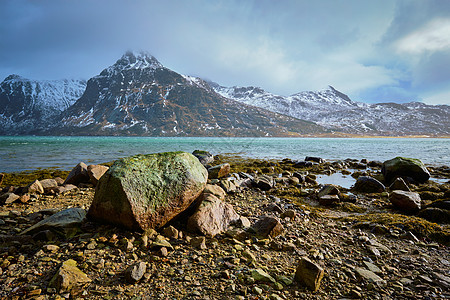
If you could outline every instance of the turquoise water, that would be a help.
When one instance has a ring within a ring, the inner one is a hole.
[[[349,158],[375,160],[383,161],[398,156],[412,157],[421,159],[425,164],[442,165],[450,165],[450,139],[380,138],[221,138],[199,137],[193,138],[179,137],[34,137],[9,137],[0,137],[0,172],[11,172],[41,168],[56,167],[69,170],[80,161],[90,164],[101,163],[136,154],[142,154],[169,151],[182,151],[191,152],[196,149],[207,150],[213,154],[238,153],[244,156],[259,158],[280,158],[303,159],[307,156],[319,156],[328,160],[336,160]]]

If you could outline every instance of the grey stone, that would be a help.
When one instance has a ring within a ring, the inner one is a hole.
[[[138,262],[128,267],[125,272],[125,278],[128,283],[134,283],[138,281],[142,278],[146,271],[146,263],[144,262]]]
[[[61,211],[50,216],[46,218],[34,225],[25,230],[20,233],[22,235],[30,235],[46,230],[50,230],[62,234],[69,234],[76,230],[85,219],[86,217],[86,210],[79,208],[70,208]]]

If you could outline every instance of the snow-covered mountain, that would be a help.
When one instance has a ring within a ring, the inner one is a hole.
[[[288,96],[275,95],[257,87],[224,87],[209,81],[210,86],[223,96],[246,104],[264,108],[269,110],[316,123],[332,130],[355,134],[408,135],[450,135],[450,105],[427,105],[423,103],[415,102],[401,104],[391,103],[370,104],[352,101],[349,97],[330,86],[326,89],[317,92],[307,91]]]
[[[160,136],[286,136],[300,134],[325,132],[323,128],[315,124],[240,103],[223,97],[217,93],[204,81],[198,78],[182,75],[166,68],[152,56],[144,52],[127,52],[116,63],[89,80],[85,91],[78,101],[62,113],[60,122],[48,133],[55,134],[100,135],[137,135]]]
[[[80,98],[86,87],[86,81],[80,80],[61,80],[43,81],[31,80],[15,75],[9,75],[0,85],[0,134],[21,134],[25,132],[30,133],[37,129],[46,128],[54,123],[57,116],[73,104]]]

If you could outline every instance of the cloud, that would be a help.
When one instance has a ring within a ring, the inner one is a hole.
[[[448,19],[437,19],[433,20],[397,41],[396,44],[397,51],[401,53],[415,54],[416,55],[426,52],[445,51],[450,50],[450,18]]]
[[[224,85],[257,85],[271,92],[287,95],[306,90],[321,89],[331,84],[356,100],[377,99],[399,97],[399,102],[411,95],[418,99],[433,93],[444,93],[450,80],[447,69],[450,47],[450,0],[385,0],[371,1],[349,0],[343,1],[327,0],[319,1],[219,0],[123,1],[119,0],[75,1],[44,0],[40,1],[0,1],[0,77],[15,73],[35,79],[56,79],[65,77],[88,78],[97,74],[104,68],[112,64],[127,50],[147,50],[166,66],[180,73],[208,78]]]

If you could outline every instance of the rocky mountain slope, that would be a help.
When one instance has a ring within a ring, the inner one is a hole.
[[[47,132],[53,134],[100,135],[134,135],[157,136],[287,136],[291,135],[324,132],[323,128],[313,123],[282,115],[259,108],[239,103],[221,96],[217,93],[205,82],[198,78],[181,75],[161,65],[155,58],[148,54],[127,52],[121,59],[88,81],[86,90],[79,100],[63,113],[59,125]]]
[[[311,121],[333,130],[356,134],[408,135],[422,134],[429,135],[450,135],[450,105],[428,105],[423,103],[415,102],[401,104],[391,103],[370,104],[352,101],[348,96],[338,91],[332,87],[318,92],[301,92],[287,97],[273,94],[256,87],[224,87],[210,82],[211,87],[223,96],[246,104],[264,108],[276,112],[288,115],[293,117]]]
[[[32,133],[39,128],[47,128],[54,123],[56,117],[80,98],[84,91],[86,86],[86,82],[82,80],[64,80],[42,81],[31,80],[15,75],[9,75],[0,85],[0,134],[15,134]]]

